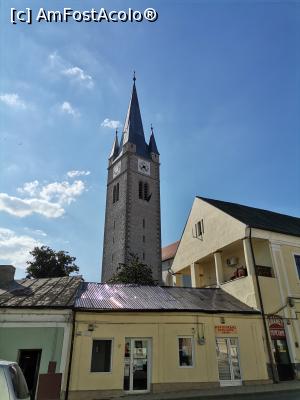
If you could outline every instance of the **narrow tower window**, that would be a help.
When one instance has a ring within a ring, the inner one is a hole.
[[[116,201],[120,200],[119,199],[119,183],[117,183],[116,188]]]
[[[139,184],[139,199],[143,199],[143,182],[140,181]]]
[[[119,199],[119,183],[117,183],[117,184],[113,186],[113,203],[117,202]]]
[[[143,217],[143,222],[142,223],[144,229],[145,227],[145,219]]]
[[[147,201],[149,201],[149,200],[151,196],[149,196],[149,184],[146,182],[139,181],[139,199]]]
[[[147,200],[149,195],[149,187],[148,183],[144,183],[144,200]]]

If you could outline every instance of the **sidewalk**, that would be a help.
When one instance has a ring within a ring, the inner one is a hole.
[[[226,398],[227,396],[238,395],[242,398],[243,395],[252,394],[257,394],[275,392],[283,392],[294,391],[299,390],[299,400],[300,398],[300,381],[291,381],[289,382],[282,382],[277,384],[255,385],[244,386],[226,387],[214,388],[210,389],[196,390],[180,392],[154,393],[150,393],[138,395],[124,395],[118,398],[126,400],[172,400],[200,398],[215,397]]]

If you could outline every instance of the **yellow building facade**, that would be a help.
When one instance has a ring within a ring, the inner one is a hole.
[[[79,296],[75,320],[73,350],[69,391],[69,399],[99,399],[127,393],[182,391],[212,387],[270,382],[266,366],[266,345],[263,340],[261,318],[258,312],[244,305],[220,289],[191,289],[151,287],[139,287],[127,285],[86,284]]]
[[[194,202],[183,233],[172,267],[175,285],[182,286],[183,275],[190,275],[192,287],[219,287],[248,305],[262,311],[264,319],[264,336],[269,345],[269,365],[275,369],[275,379],[284,380],[296,378],[300,376],[300,325],[299,321],[300,305],[300,219],[263,210],[231,203],[197,197]]]

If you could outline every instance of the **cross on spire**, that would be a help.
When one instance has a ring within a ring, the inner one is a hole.
[[[136,80],[136,74],[135,76],[136,73],[134,69],[133,74],[133,80],[134,84]]]

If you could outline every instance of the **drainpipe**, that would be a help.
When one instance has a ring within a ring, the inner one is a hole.
[[[261,311],[262,315],[263,323],[266,339],[267,348],[271,366],[272,377],[273,383],[279,383],[277,375],[277,371],[273,361],[273,357],[271,345],[266,317],[263,303],[261,289],[258,276],[257,273],[257,265],[255,259],[254,251],[252,241],[251,231],[251,227],[249,225],[249,237],[251,253],[252,261],[254,266],[254,270],[256,281],[257,287],[260,306]]]
[[[69,390],[70,381],[71,373],[71,368],[73,356],[74,341],[75,335],[75,311],[73,308],[72,313],[72,335],[70,349],[70,353],[68,367],[68,371],[66,389],[65,396],[65,400],[68,400]]]

